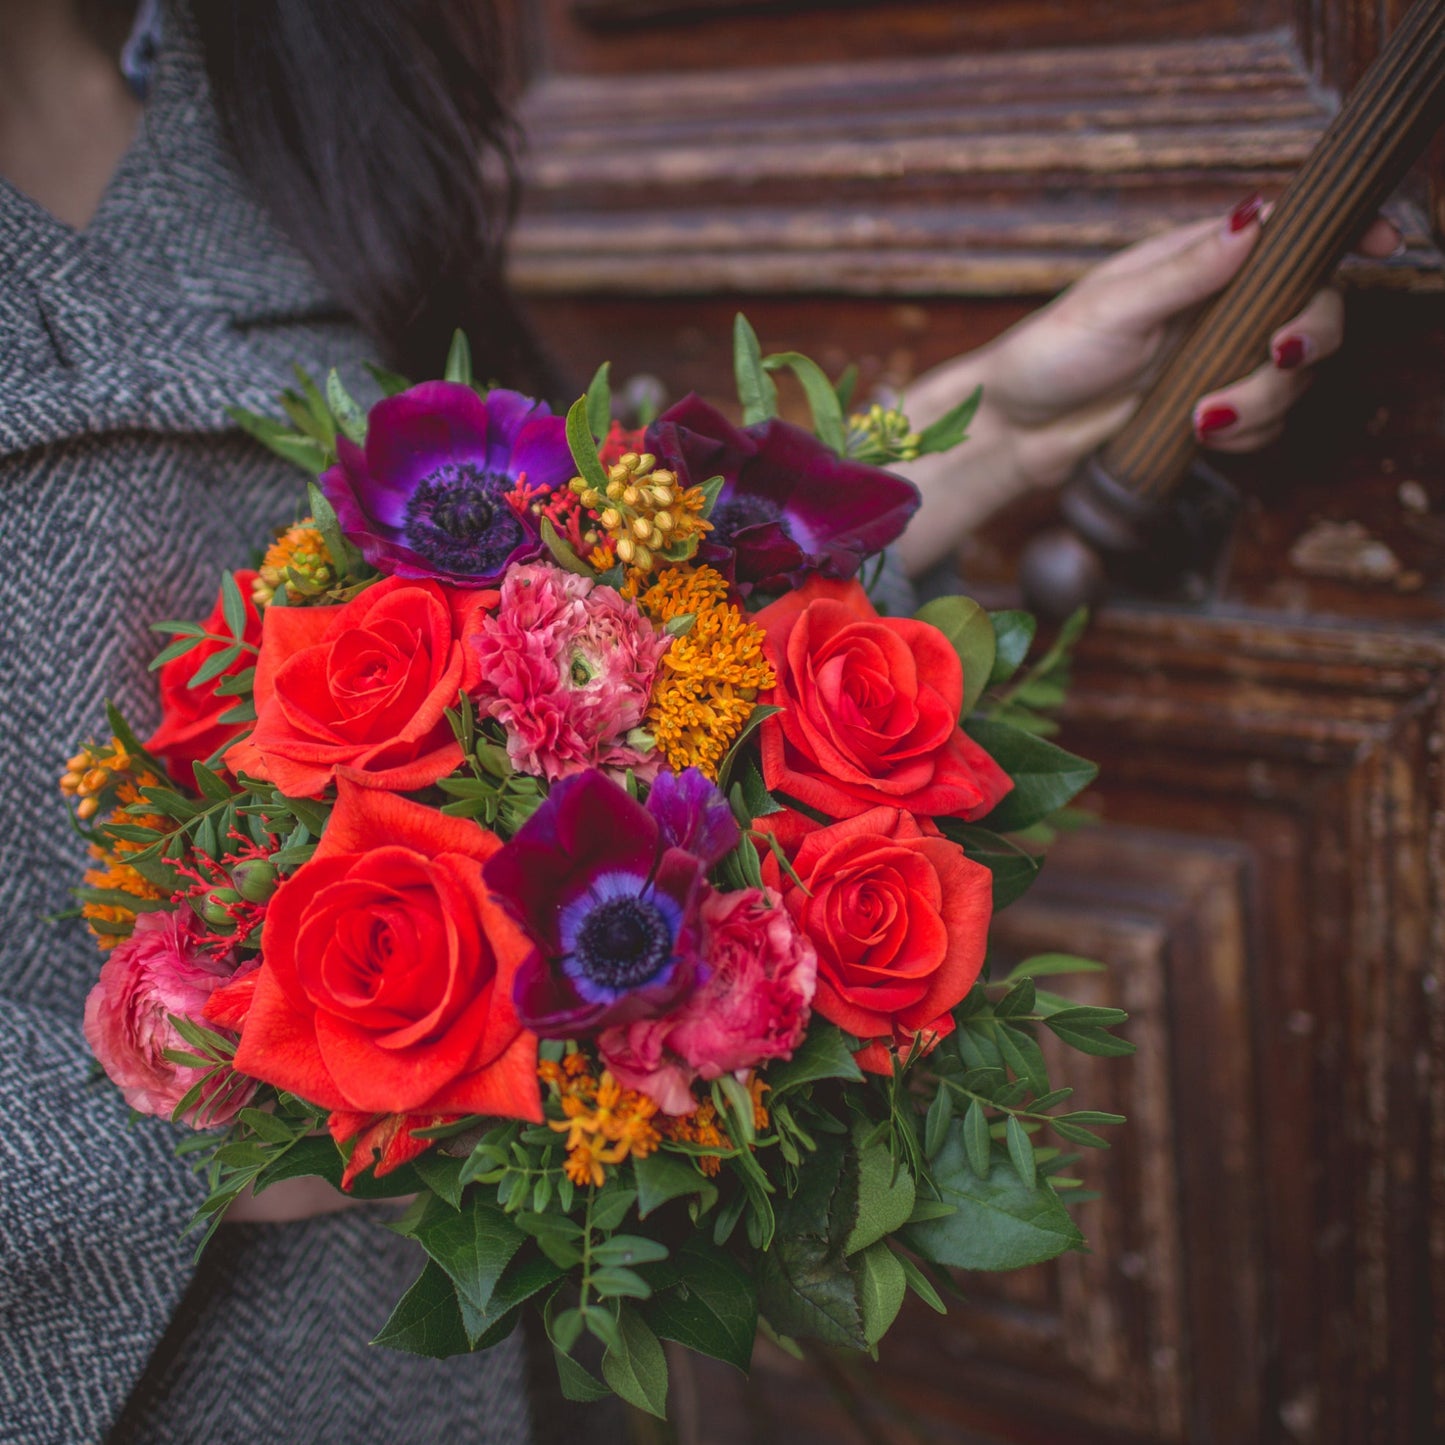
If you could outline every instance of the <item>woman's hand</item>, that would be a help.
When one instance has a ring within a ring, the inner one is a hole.
[[[908,391],[909,418],[919,428],[982,383],[983,401],[962,457],[926,458],[908,470],[924,493],[924,506],[899,545],[909,572],[920,572],[949,553],[969,530],[1023,491],[1062,484],[1083,458],[1117,432],[1137,406],[1173,321],[1220,289],[1235,273],[1258,238],[1263,208],[1255,196],[1224,219],[1201,222],[1138,243],[1101,264],[1045,307],[975,353],[932,371]],[[1195,434],[1206,447],[1234,452],[1258,449],[1279,437],[1287,411],[1309,386],[1312,365],[1337,350],[1342,340],[1343,306],[1338,292],[1327,288],[1271,338],[1271,360],[1249,376],[1198,399],[1194,411]],[[1378,220],[1359,244],[1364,254],[1388,257],[1402,241],[1390,222]]]

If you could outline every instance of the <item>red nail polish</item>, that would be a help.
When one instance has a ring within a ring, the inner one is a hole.
[[[1195,430],[1197,435],[1202,438],[1231,426],[1239,420],[1238,412],[1232,406],[1220,405],[1203,409],[1197,416],[1195,422]]]
[[[1239,204],[1230,215],[1228,219],[1228,230],[1232,235],[1241,232],[1258,219],[1263,205],[1263,198],[1259,193],[1255,193]]]
[[[1277,343],[1274,349],[1274,363],[1280,370],[1291,370],[1302,364],[1306,356],[1306,346],[1303,337],[1292,335],[1284,338]]]

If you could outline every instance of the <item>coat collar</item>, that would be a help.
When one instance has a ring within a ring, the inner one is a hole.
[[[66,226],[2,179],[0,195],[0,456],[80,435],[113,430],[217,431],[229,427],[226,404],[269,410],[295,359],[317,369],[358,355],[364,347],[295,247],[282,235],[247,188],[221,138],[193,26],[183,5],[165,8],[149,98],[136,140],[114,176],[94,220],[81,232]]]

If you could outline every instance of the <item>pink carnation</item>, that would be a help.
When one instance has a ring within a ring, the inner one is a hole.
[[[602,1060],[621,1084],[649,1095],[666,1114],[689,1114],[697,1105],[690,1088],[695,1080],[714,1080],[729,1072],[740,1076],[772,1059],[790,1057],[805,1033],[816,983],[817,959],[812,943],[796,929],[789,914],[769,891],[751,889],[725,893],[709,890],[699,909],[705,933],[706,980],[672,1015],[659,1019],[642,1020],[604,1031],[597,1040]]]
[[[508,755],[516,769],[554,781],[592,767],[632,768],[646,777],[658,770],[658,756],[628,740],[628,733],[642,724],[658,665],[671,640],[614,590],[544,563],[511,568],[503,582],[499,607],[482,625],[476,644],[481,658],[481,680],[473,695],[481,715],[498,719],[506,730]]]
[[[204,1077],[206,1069],[175,1064],[164,1056],[167,1049],[189,1049],[171,1021],[172,1014],[206,1026],[202,1008],[209,996],[232,976],[232,971],[199,945],[183,913],[152,912],[139,915],[133,934],[110,951],[85,1005],[84,1032],[92,1051],[132,1108],[143,1114],[169,1117],[183,1096]],[[228,1123],[252,1096],[255,1087],[236,1087],[232,1079],[218,1078],[187,1118],[197,1128]]]

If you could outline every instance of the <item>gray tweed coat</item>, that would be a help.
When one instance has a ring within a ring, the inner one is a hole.
[[[150,1120],[127,1132],[125,1108],[112,1088],[93,1084],[79,1016],[101,959],[78,924],[46,921],[65,907],[85,854],[59,806],[55,778],[74,743],[104,727],[102,700],[114,696],[144,731],[156,720],[145,664],[154,647],[147,621],[208,611],[222,567],[244,563],[267,526],[290,510],[297,478],[228,427],[225,402],[266,409],[296,359],[315,371],[360,355],[362,343],[243,189],[219,143],[196,53],[183,24],[169,24],[142,132],[90,228],[77,235],[0,181],[0,1118],[0,1440],[11,1445],[64,1445],[101,1440],[200,1442],[526,1442],[531,1439],[519,1341],[486,1356],[435,1364],[366,1345],[420,1265],[414,1250],[360,1210],[295,1226],[227,1226],[197,1270],[177,1237],[199,1195],[167,1126]]]

